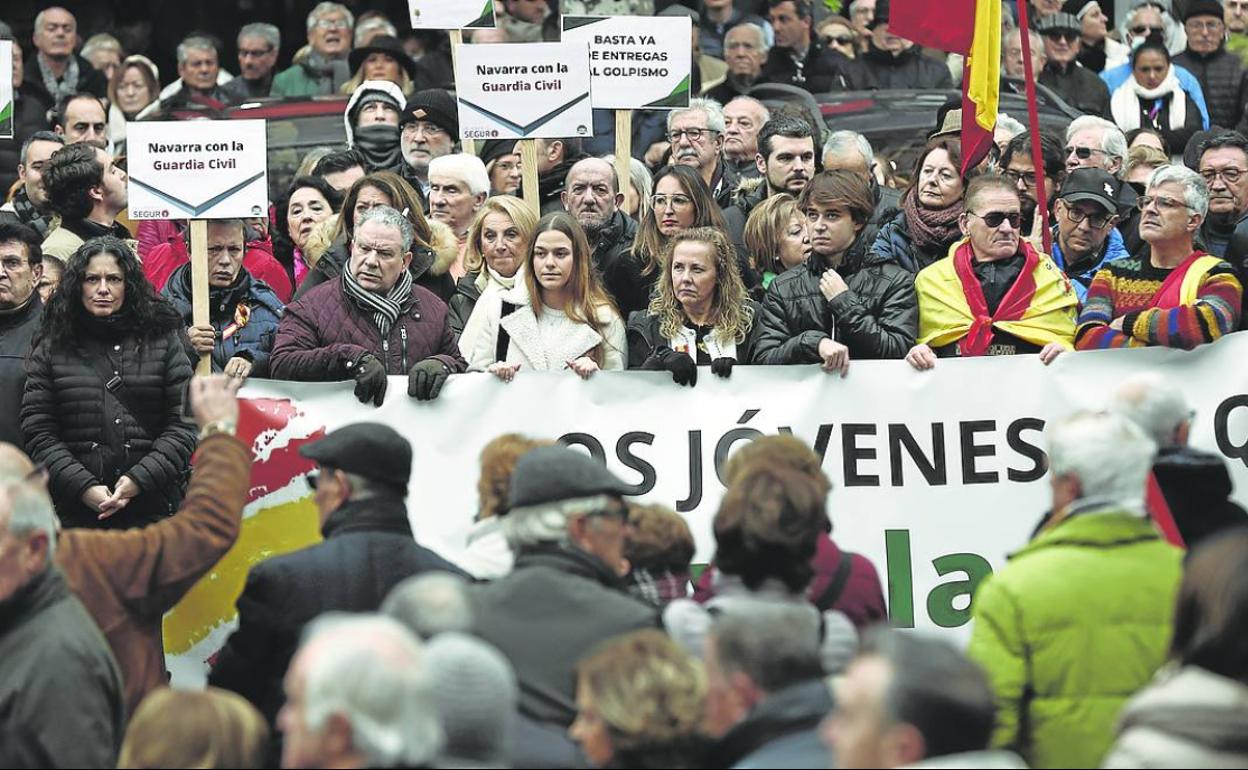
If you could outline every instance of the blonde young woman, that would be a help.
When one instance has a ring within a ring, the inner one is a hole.
[[[750,299],[739,271],[734,249],[723,232],[708,226],[678,232],[668,241],[661,255],[661,275],[648,309],[631,314],[628,325],[629,368],[670,371],[676,383],[691,386],[697,382],[697,365],[709,365],[713,373],[721,377],[729,377],[734,363],[750,363],[757,328],[758,305]]]
[[[464,262],[467,273],[457,284],[455,293],[448,302],[450,323],[453,331],[459,336],[461,350],[467,357],[480,331],[479,325],[468,325],[475,307],[483,295],[510,290],[521,280],[521,269],[537,224],[537,217],[520,199],[509,195],[499,195],[486,200],[469,230]]]
[[[568,369],[586,380],[601,369],[624,370],[625,326],[616,308],[600,284],[592,266],[590,249],[584,231],[574,218],[562,211],[544,216],[538,223],[522,269],[523,277],[512,289],[480,298],[467,325],[481,324],[471,351],[464,351],[471,370],[488,371],[507,383],[521,370],[552,371]]]

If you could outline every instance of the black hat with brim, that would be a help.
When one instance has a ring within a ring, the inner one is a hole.
[[[395,37],[384,35],[373,38],[368,45],[352,50],[349,57],[349,66],[352,73],[357,72],[370,54],[381,53],[395,60],[407,73],[410,79],[415,80],[417,76],[417,65],[406,52],[401,41]]]

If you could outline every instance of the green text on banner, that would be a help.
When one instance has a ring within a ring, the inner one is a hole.
[[[13,69],[13,41],[0,41],[0,139],[14,139],[14,120],[15,106],[12,75]]]

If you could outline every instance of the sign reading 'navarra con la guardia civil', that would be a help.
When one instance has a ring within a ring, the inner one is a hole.
[[[456,63],[456,86],[461,139],[562,137],[588,137],[592,135],[592,116],[588,50],[585,43],[544,43],[463,45],[459,47]]]
[[[690,95],[692,53],[691,20],[688,16],[670,17],[644,17],[622,16],[605,17],[565,16],[563,20],[563,42],[579,42],[588,45],[590,65],[593,107],[604,109],[654,109],[687,107]]]
[[[181,218],[215,219],[263,216],[267,211],[267,167],[265,121],[261,120],[229,121],[132,122],[127,125],[127,146],[129,181],[129,213],[133,220]]]

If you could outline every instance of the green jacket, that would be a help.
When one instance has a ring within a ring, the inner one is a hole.
[[[332,90],[332,79],[328,77],[313,77],[305,67],[300,64],[295,64],[274,76],[270,94],[274,96],[291,97],[306,97],[326,95],[330,94]]]
[[[1170,640],[1174,602],[1181,574],[1182,551],[1163,541],[1148,518],[1111,508],[1095,508],[1076,514],[1039,535],[1012,556],[1004,569],[982,582],[973,601],[974,624],[968,654],[986,669],[997,697],[998,719],[993,745],[1015,749],[1032,768],[1097,766],[1113,740],[1115,720],[1128,698],[1148,683],[1165,659]]]

